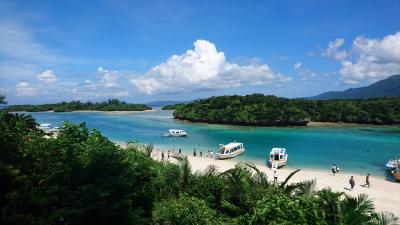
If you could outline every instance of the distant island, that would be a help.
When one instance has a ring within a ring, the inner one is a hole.
[[[316,100],[339,99],[365,99],[369,98],[388,97],[400,97],[400,75],[394,75],[382,80],[375,83],[365,87],[355,88],[351,88],[344,91],[332,91],[323,93],[319,95],[312,97],[307,98],[310,99]]]
[[[175,106],[170,106],[175,108],[174,118],[187,121],[238,125],[271,126],[303,126],[307,125],[309,121],[320,122],[329,122],[385,125],[396,124],[400,124],[400,98],[380,98],[364,100],[316,100],[280,98],[275,96],[267,96],[260,94],[254,94],[243,96],[227,96],[213,97],[196,101],[192,103]]]
[[[67,112],[83,110],[102,111],[140,111],[151,110],[152,108],[146,105],[142,104],[135,104],[127,103],[123,101],[120,101],[116,99],[109,99],[108,101],[98,102],[94,103],[89,101],[87,102],[82,102],[78,101],[55,103],[56,104],[26,105],[13,105],[4,109],[7,111],[16,111],[37,112],[51,111],[58,112]]]

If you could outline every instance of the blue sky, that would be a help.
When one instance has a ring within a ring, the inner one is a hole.
[[[286,97],[296,97],[311,96],[326,91],[363,86],[394,74],[400,74],[400,1],[248,1],[47,1],[7,1],[0,1],[0,94],[6,94],[9,104],[57,102],[63,100],[98,100],[117,98],[132,102],[144,102],[158,100],[186,100],[226,94],[246,94],[255,92]]]

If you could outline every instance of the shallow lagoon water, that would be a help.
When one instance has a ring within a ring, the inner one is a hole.
[[[63,122],[67,120],[76,123],[85,121],[89,128],[96,128],[111,140],[121,142],[132,140],[137,140],[142,143],[153,143],[159,148],[170,148],[181,149],[186,152],[192,152],[193,148],[216,151],[219,144],[235,141],[244,143],[247,152],[237,158],[243,160],[260,162],[264,163],[267,155],[272,147],[285,147],[289,154],[288,166],[295,168],[309,168],[329,171],[332,163],[336,163],[342,171],[363,174],[369,173],[380,176],[385,174],[383,166],[389,158],[400,157],[400,126],[366,126],[362,125],[349,127],[310,127],[288,128],[266,127],[249,127],[222,125],[215,125],[195,123],[190,123],[173,119],[171,111],[164,111],[158,110],[153,112],[111,113],[107,112],[78,112],[56,113],[51,112],[29,113],[40,123],[50,123],[54,126],[61,126]],[[183,129],[189,133],[189,137],[162,137],[161,134],[172,128]]]

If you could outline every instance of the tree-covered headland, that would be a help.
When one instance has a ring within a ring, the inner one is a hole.
[[[375,124],[379,125],[388,124],[400,124],[400,98],[382,98],[370,99],[348,100],[319,100],[293,99],[281,98],[273,96],[267,96],[260,94],[253,94],[244,96],[227,96],[213,97],[196,101],[183,105],[175,106],[174,118],[196,122],[246,125],[273,126],[300,126],[307,125],[308,121],[323,122],[343,122],[365,124]]]
[[[13,105],[6,108],[7,111],[12,111],[17,112],[15,111],[37,112],[50,111],[52,110],[56,112],[67,112],[81,110],[85,110],[108,111],[138,111],[151,110],[152,108],[143,104],[135,104],[127,103],[123,101],[120,101],[116,99],[109,99],[108,101],[98,102],[94,103],[90,101],[86,102],[75,101],[69,102],[64,102],[52,104],[30,105]]]
[[[35,120],[30,115],[14,114],[0,111],[0,224],[47,225],[65,224],[74,225],[94,224],[98,225],[115,224],[175,224],[180,225],[199,224],[203,225],[226,224],[305,224],[337,225],[358,224],[397,224],[399,219],[393,214],[375,212],[372,200],[365,195],[353,197],[327,189],[315,191],[315,180],[292,184],[288,182],[295,171],[283,182],[276,184],[270,182],[265,174],[252,165],[239,163],[233,168],[220,174],[213,166],[202,172],[193,173],[186,157],[177,157],[178,164],[157,161],[152,158],[152,145],[144,146],[136,144],[123,148],[119,147],[95,130],[89,130],[84,123],[78,124],[65,123],[57,138],[46,138],[43,132],[37,129]]]
[[[178,107],[180,107],[186,104],[182,103],[178,103],[180,104],[169,105],[162,107],[162,110],[174,110]]]

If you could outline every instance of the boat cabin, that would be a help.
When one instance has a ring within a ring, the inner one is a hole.
[[[234,152],[238,150],[244,149],[243,144],[244,143],[230,143],[226,145],[220,145],[220,149],[219,153],[222,154],[229,154]]]
[[[232,158],[237,156],[245,151],[243,143],[238,143],[234,142],[226,145],[222,145],[222,143],[219,148],[219,152],[216,155],[217,159],[225,159]]]
[[[162,133],[163,136],[178,137],[183,137],[187,136],[188,133],[186,131],[177,129],[169,129],[167,133]]]
[[[286,149],[284,148],[273,148],[270,154],[270,160],[275,161],[277,161],[284,160],[286,153]]]
[[[268,161],[271,167],[271,168],[276,169],[285,165],[287,161],[288,157],[288,155],[285,148],[272,148],[269,155]]]

